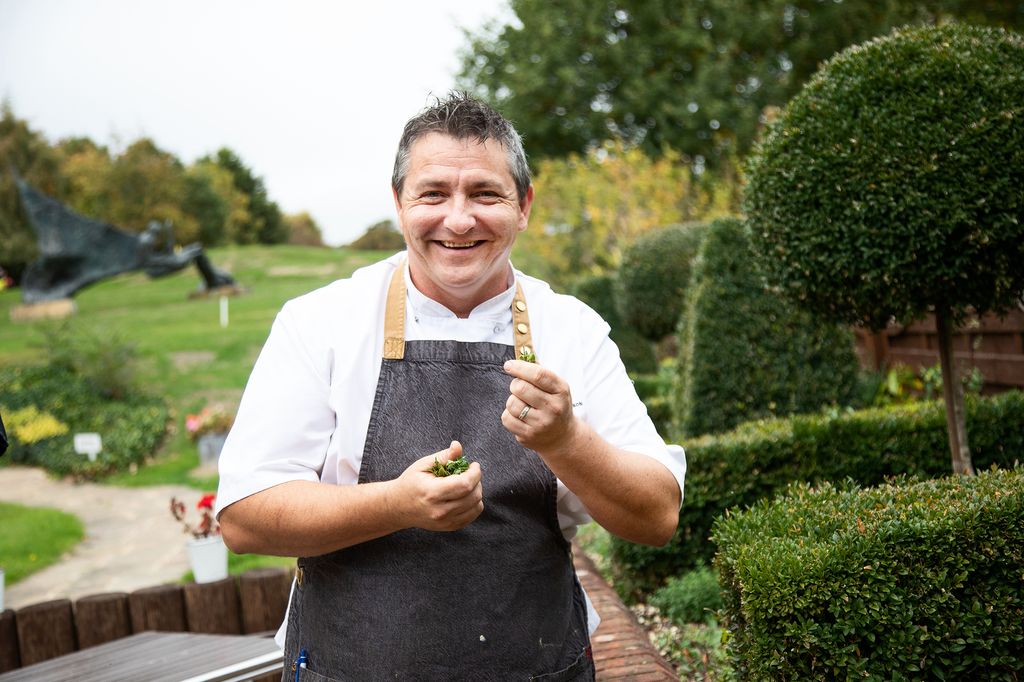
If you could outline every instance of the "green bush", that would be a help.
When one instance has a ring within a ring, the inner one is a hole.
[[[675,402],[675,424],[685,436],[725,431],[745,421],[772,416],[817,411],[825,404],[847,405],[855,395],[858,367],[850,331],[822,323],[766,289],[753,266],[754,257],[743,222],[735,219],[719,219],[710,224],[693,269],[693,278],[689,286],[687,308],[680,322],[678,380]]]
[[[624,365],[631,374],[649,374],[658,371],[653,346],[619,316],[614,299],[614,277],[609,275],[594,275],[585,277],[575,282],[571,289],[572,294],[595,310],[611,327],[610,337],[617,345]]]
[[[689,572],[677,577],[671,577],[664,587],[658,589],[651,597],[650,603],[659,609],[661,613],[677,624],[715,621],[717,617],[716,613],[723,605],[717,572],[713,569],[704,567]]]
[[[883,329],[892,317],[904,324],[940,307],[961,316],[967,311],[1003,311],[1015,307],[1024,288],[1024,84],[1024,36],[999,29],[951,24],[897,30],[889,35],[842,51],[827,63],[788,104],[751,158],[744,203],[768,279],[797,301],[837,320]]]
[[[898,474],[931,479],[948,473],[946,424],[943,405],[937,401],[850,412],[799,416],[748,423],[729,433],[684,442],[688,465],[684,500],[675,537],[665,548],[651,548],[616,540],[612,544],[612,570],[617,588],[626,596],[653,591],[669,576],[678,575],[713,557],[716,547],[708,539],[714,521],[728,510],[742,508],[779,493],[791,482],[843,481],[849,479],[863,485],[876,485]],[[1010,392],[990,398],[967,397],[967,426],[978,467],[1012,467],[1024,451],[1024,392]]]
[[[849,679],[1020,679],[1024,661],[1024,469],[988,471],[976,477],[956,476],[908,485],[900,480],[871,490],[839,490],[828,484],[816,489],[799,483],[785,496],[720,520],[714,529],[720,552],[717,561],[725,591],[724,624],[729,629],[728,652],[739,678],[822,680]]]
[[[650,341],[658,341],[675,330],[684,304],[684,293],[691,276],[691,264],[697,254],[703,234],[703,225],[698,222],[667,227],[641,236],[623,252],[615,289],[616,305],[622,319]]]
[[[66,428],[45,430],[38,439],[43,423],[36,417],[36,428],[21,439],[14,427],[8,432],[12,445],[8,453],[12,461],[43,467],[59,475],[71,475],[79,479],[92,479],[127,468],[153,453],[163,439],[168,419],[168,409],[160,398],[130,394],[119,400],[110,399],[86,378],[63,366],[13,367],[0,368],[0,409],[5,415],[26,412],[28,418],[32,418],[33,407],[36,415],[49,415]],[[103,449],[94,463],[73,451],[73,434],[79,432],[96,432],[102,436]]]

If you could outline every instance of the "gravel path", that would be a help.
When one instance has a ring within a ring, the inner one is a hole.
[[[41,469],[14,466],[0,467],[0,501],[32,506],[52,507],[77,515],[85,527],[85,538],[60,561],[7,588],[4,599],[6,608],[16,608],[55,598],[72,598],[112,591],[128,591],[179,580],[189,569],[182,526],[169,515],[169,500],[176,495],[188,503],[199,500],[200,492],[187,487],[170,485],[128,488],[89,483],[78,484],[50,479]]]

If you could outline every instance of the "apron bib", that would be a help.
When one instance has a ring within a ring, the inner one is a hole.
[[[538,455],[520,445],[500,423],[511,380],[501,366],[515,354],[512,345],[447,341],[404,341],[405,266],[398,267],[389,289],[384,352],[358,483],[394,480],[414,461],[459,439],[467,459],[481,463],[485,510],[475,521],[455,532],[409,529],[325,555],[301,559],[288,622],[283,680],[348,681],[397,680],[592,680],[594,676],[584,599],[556,513],[556,478]],[[518,343],[529,344],[525,299],[518,285],[513,310]],[[292,667],[304,649],[307,667]]]

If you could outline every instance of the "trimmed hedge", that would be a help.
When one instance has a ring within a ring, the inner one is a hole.
[[[51,366],[38,367],[8,367],[0,369],[0,401],[6,414],[34,407],[42,418],[56,419],[65,429],[32,429],[23,440],[9,423],[10,449],[7,454],[12,461],[43,467],[59,475],[71,475],[79,479],[94,479],[141,462],[155,451],[164,437],[168,420],[168,411],[163,399],[132,394],[120,400],[107,399],[93,383],[65,367]],[[94,463],[73,451],[73,434],[79,432],[96,432],[102,436],[103,449]],[[33,431],[42,437],[37,439],[31,435]]]
[[[652,345],[620,317],[615,304],[614,293],[615,281],[612,275],[592,275],[577,280],[571,288],[571,294],[593,308],[611,327],[610,337],[617,345],[624,365],[631,374],[650,374],[657,371],[657,363]]]
[[[717,563],[725,592],[724,621],[731,634],[727,646],[733,666],[741,679],[1020,679],[1024,661],[1024,469],[988,471],[976,477],[951,477],[908,485],[901,481],[869,490],[839,490],[827,484],[816,490],[803,483],[793,487],[785,497],[763,502],[748,511],[720,519],[714,530],[720,549]]]
[[[816,411],[829,404],[849,405],[856,391],[858,368],[851,331],[821,322],[765,288],[753,265],[755,258],[744,223],[732,217],[711,222],[694,265],[685,314],[680,322],[678,377],[674,408],[674,425],[687,437],[728,430],[747,420]]]
[[[611,547],[612,569],[617,587],[627,596],[651,592],[669,576],[678,575],[713,557],[716,547],[708,540],[713,522],[727,510],[745,507],[783,491],[791,482],[852,480],[861,485],[875,485],[896,474],[930,479],[950,473],[945,413],[941,402],[928,402],[830,415],[808,415],[749,423],[727,434],[684,442],[688,464],[685,494],[676,536],[665,548],[652,548],[614,540]],[[1009,392],[990,398],[966,397],[968,431],[975,464],[980,471],[991,466],[1012,467],[1024,452],[1024,392]]]
[[[712,622],[717,619],[717,612],[724,606],[717,571],[705,567],[691,571],[681,576],[670,578],[666,585],[655,592],[649,602],[675,624],[680,625],[687,623]]]
[[[691,265],[697,254],[704,232],[704,225],[700,223],[688,223],[680,225],[674,225],[642,235],[624,251],[615,288],[615,301],[622,319],[650,341],[656,342],[675,331],[684,305],[686,288],[691,278]]]

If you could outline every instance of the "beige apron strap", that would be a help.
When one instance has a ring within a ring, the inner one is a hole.
[[[405,346],[405,320],[406,288],[404,278],[405,262],[394,271],[387,294],[384,327],[384,340],[383,359],[403,359]],[[517,279],[515,296],[512,305],[513,329],[515,354],[518,359],[528,359],[533,362],[537,361],[534,351],[526,302],[521,286]]]
[[[518,279],[516,285],[516,290],[512,306],[513,328],[515,355],[517,359],[526,360],[536,362],[535,350],[533,345],[529,319],[525,297]]]
[[[406,287],[404,279],[405,261],[403,261],[393,274],[387,295],[384,325],[384,340],[383,359],[400,359],[404,358],[405,340],[404,336],[405,326]]]

